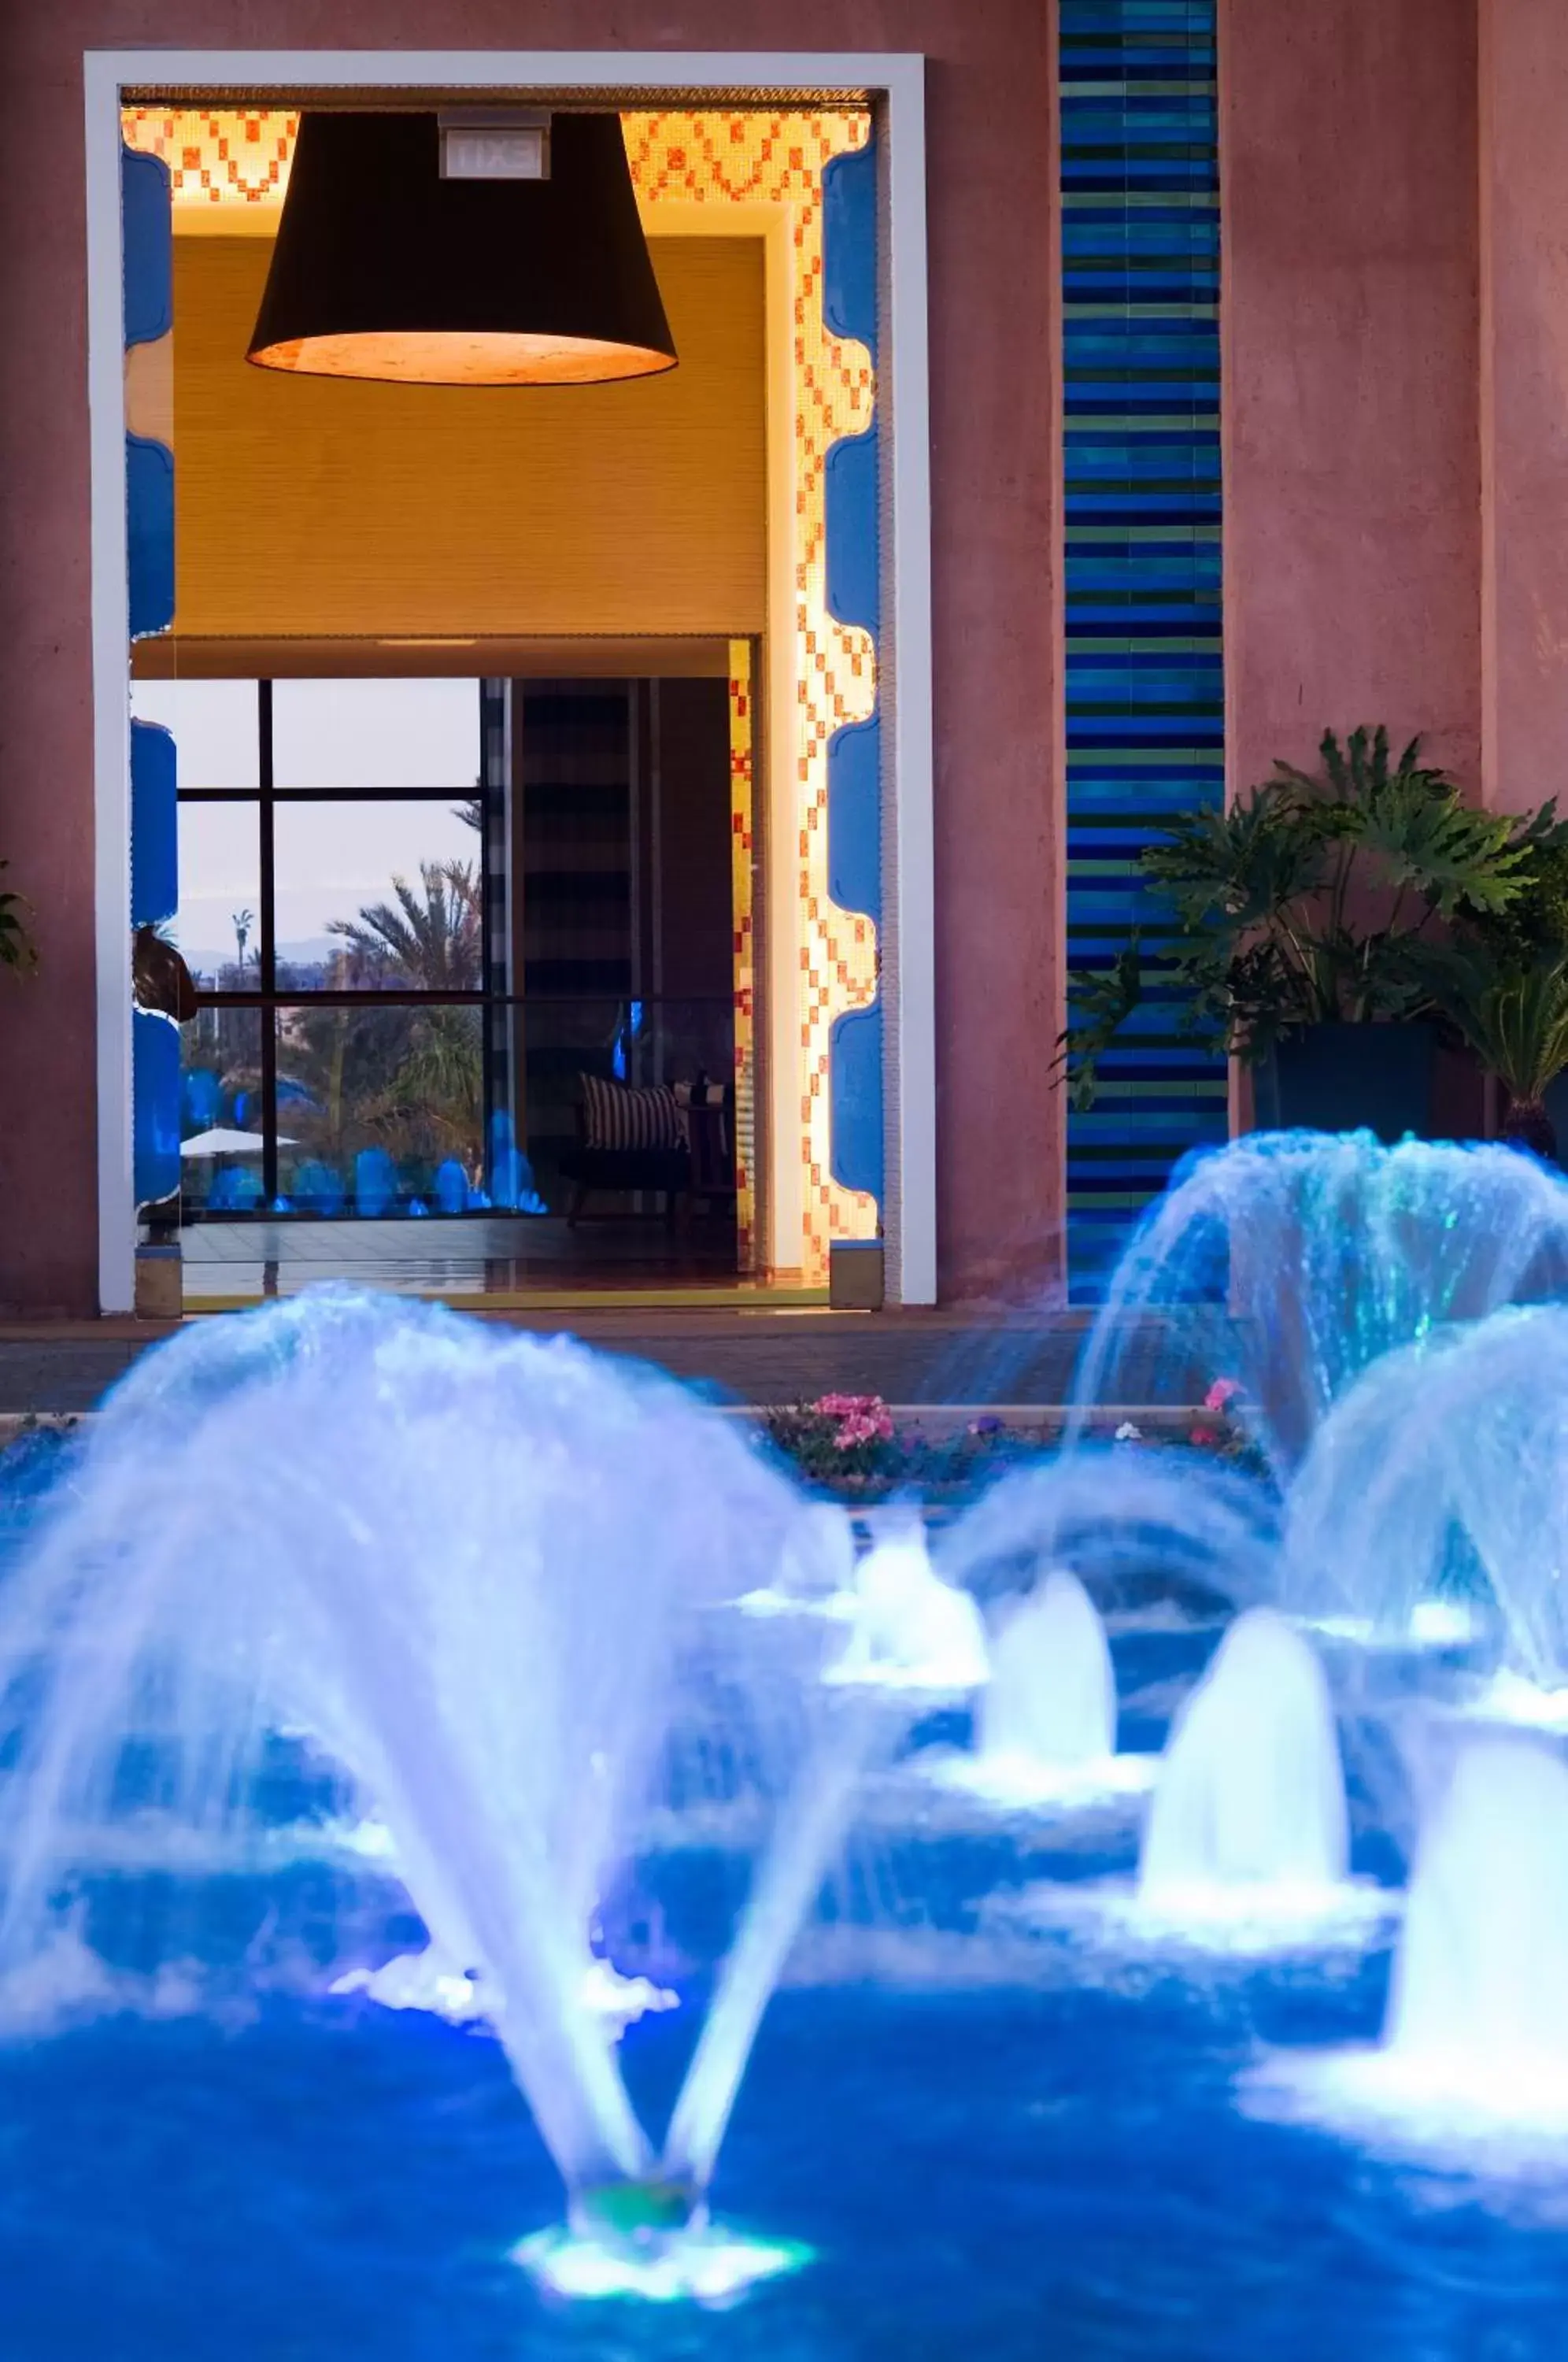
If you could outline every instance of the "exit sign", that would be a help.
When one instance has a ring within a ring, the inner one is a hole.
[[[540,111],[520,110],[467,110],[444,112],[440,117],[441,177],[453,180],[543,180],[549,175],[549,116]]]

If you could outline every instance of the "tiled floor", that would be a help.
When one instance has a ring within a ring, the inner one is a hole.
[[[674,1375],[737,1400],[761,1405],[807,1400],[828,1390],[878,1393],[893,1404],[1052,1405],[1065,1401],[1083,1335],[1082,1317],[1006,1319],[951,1313],[833,1314],[818,1310],[637,1310],[622,1308],[559,1313],[486,1311],[497,1324],[545,1330],[568,1327],[601,1350],[661,1364]],[[0,1413],[89,1409],[159,1333],[127,1323],[43,1325],[0,1334]],[[1212,1373],[1169,1368],[1170,1334],[1151,1327],[1143,1351],[1126,1366],[1125,1393],[1132,1404],[1151,1398],[1161,1365],[1160,1398],[1198,1401]]]
[[[395,1292],[504,1296],[542,1292],[734,1288],[736,1285],[734,1231],[726,1224],[699,1218],[669,1227],[661,1220],[586,1220],[572,1231],[559,1218],[485,1217],[305,1221],[193,1222],[181,1233],[186,1304],[289,1294],[326,1279],[354,1281]]]

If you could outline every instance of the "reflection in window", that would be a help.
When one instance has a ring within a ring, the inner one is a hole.
[[[260,886],[259,809],[255,802],[182,802],[179,819],[179,907],[174,932],[181,952],[198,986],[211,990],[255,990],[259,981],[260,936],[259,932]]]
[[[278,802],[273,812],[277,953],[281,988],[476,989],[481,982],[481,873],[480,835],[468,818],[469,807],[435,801]]]
[[[480,774],[480,701],[473,679],[280,680],[273,684],[273,781],[278,789],[426,788],[475,791]]]
[[[423,1207],[458,1213],[484,1201],[482,1023],[477,1007],[351,1007],[301,1004],[279,1009],[276,1015],[280,1190],[293,1210],[375,1213]]]
[[[264,1137],[260,1045],[261,1011],[253,1008],[207,1007],[182,1029],[182,1195],[186,1211],[213,1213],[253,1211],[262,1207]]]
[[[135,719],[161,725],[173,734],[178,752],[179,784],[182,790],[206,789],[257,789],[259,781],[258,683],[254,680],[135,680],[131,685],[131,711]]]

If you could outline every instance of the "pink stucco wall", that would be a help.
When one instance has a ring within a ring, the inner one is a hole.
[[[1486,792],[1488,800],[1513,811],[1528,808],[1554,794],[1568,803],[1568,13],[1558,0],[1482,0],[1482,252],[1485,330],[1482,452],[1487,530],[1483,596]]]
[[[16,0],[0,14],[0,215],[6,221],[4,336],[0,336],[0,445],[6,470],[0,535],[0,849],[36,903],[44,972],[33,987],[0,990],[0,1306],[86,1311],[95,1306],[93,885],[82,51],[133,46],[888,50],[926,51],[929,70],[939,1004],[939,1205],[943,1290],[950,1297],[988,1288],[1018,1243],[1050,1234],[1060,1220],[1061,1109],[1043,1076],[1059,995],[1053,595],[1052,291],[1051,11],[1033,0]]]
[[[1426,733],[1431,756],[1476,781],[1480,764],[1480,494],[1475,0],[1220,0],[1220,50],[1225,256],[1226,619],[1231,791],[1266,776],[1274,756],[1309,757],[1323,728],[1386,721],[1396,734]],[[1554,0],[1535,0],[1534,16],[1551,17]]]

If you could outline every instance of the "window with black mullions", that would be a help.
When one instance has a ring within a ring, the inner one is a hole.
[[[188,1209],[199,1213],[461,1211],[484,1200],[486,1174],[485,988],[487,975],[486,817],[479,681],[360,680],[137,684],[136,712],[172,727],[181,753],[181,895],[177,932],[203,1005],[186,1037],[183,1172]]]

